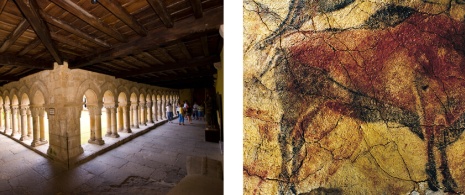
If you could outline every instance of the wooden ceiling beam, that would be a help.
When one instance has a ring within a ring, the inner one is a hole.
[[[129,77],[146,74],[163,71],[175,70],[192,67],[199,66],[203,66],[207,64],[212,64],[215,62],[221,61],[220,60],[219,56],[208,56],[210,57],[197,58],[176,62],[174,63],[161,65],[153,66],[149,68],[145,68],[141,70],[131,71],[133,72],[127,72],[123,74],[115,76],[118,78],[122,78]]]
[[[161,0],[147,0],[153,9],[158,15],[164,24],[167,28],[172,28],[174,25],[174,23],[170,15],[166,10],[167,10],[165,5],[164,4]]]
[[[53,63],[36,59],[32,59],[23,57],[19,57],[12,55],[7,54],[3,54],[1,55],[0,56],[0,65],[5,66],[10,66],[23,67],[36,69],[40,69],[49,70],[53,69]]]
[[[162,54],[162,55],[166,57],[168,61],[173,63],[177,61],[167,52],[165,48],[159,48],[156,50]]]
[[[83,67],[104,61],[115,59],[119,57],[130,55],[157,48],[161,45],[165,43],[177,40],[180,37],[187,36],[193,32],[202,32],[213,29],[219,29],[219,27],[223,22],[223,7],[219,7],[207,11],[203,14],[210,16],[197,19],[193,17],[178,21],[176,27],[170,28],[168,29],[158,28],[150,32],[148,36],[135,38],[128,43],[119,44],[108,50],[97,54],[78,59],[69,65],[74,64],[69,68],[79,68]]]
[[[59,28],[69,32],[77,36],[87,40],[101,46],[106,47],[111,47],[111,45],[104,41],[100,39],[91,36],[87,33],[75,28],[70,24],[57,18],[53,17],[42,11],[40,12],[45,21]]]
[[[35,39],[22,50],[16,55],[18,56],[22,56],[29,52],[31,50],[35,48],[39,45],[40,45],[41,41],[39,38],[37,38]]]
[[[4,7],[5,7],[8,0],[0,0],[0,15],[3,11]]]
[[[214,82],[214,78],[212,77],[204,77],[200,78],[193,78],[176,80],[168,81],[164,81],[158,82],[156,81],[152,82],[148,82],[152,85],[159,86],[164,86],[172,88],[189,88],[204,87],[208,87],[213,86]]]
[[[191,59],[192,57],[186,46],[182,41],[178,41],[178,43],[177,44],[183,54],[187,59]]]
[[[99,30],[107,34],[112,37],[121,42],[127,42],[127,38],[119,32],[116,29],[112,28],[90,13],[81,7],[70,0],[51,0],[52,2],[66,10],[90,25]]]
[[[14,76],[0,76],[0,81],[19,81],[20,79],[20,77]]]
[[[203,12],[201,2],[201,0],[189,0],[190,3],[193,9],[194,14],[195,18],[199,18],[203,17]]]
[[[16,0],[15,2],[18,8],[23,14],[29,23],[32,27],[36,34],[41,40],[43,44],[47,49],[54,59],[58,64],[63,64],[63,61],[61,57],[60,53],[56,47],[51,37],[49,28],[43,20],[39,13],[39,7],[35,0]]]
[[[147,63],[152,64],[154,64],[151,62],[155,62],[155,64],[163,64],[163,62],[162,62],[150,54],[151,53],[146,52],[142,52],[142,55],[150,60],[151,61]]]
[[[190,72],[187,74],[183,74],[175,73],[178,75],[174,76],[172,75],[160,77],[154,80],[157,82],[168,81],[176,80],[176,78],[184,78],[188,79],[191,78],[206,77],[211,76],[217,72],[215,71],[213,71],[209,70],[211,71],[194,72]]]
[[[205,56],[209,56],[210,54],[208,46],[209,46],[208,41],[208,36],[203,36],[202,38],[201,36],[202,48]]]
[[[92,51],[94,50],[82,44],[77,41],[69,39],[69,38],[62,35],[58,34],[54,32],[51,32],[52,39],[53,39],[67,45],[71,46],[87,51]]]
[[[125,23],[137,33],[141,36],[147,36],[147,30],[138,22],[136,18],[131,15],[116,1],[112,0],[99,0],[98,2],[111,12],[122,21]]]
[[[6,51],[29,27],[30,25],[26,19],[23,19],[9,35],[8,35],[0,48],[0,53],[2,53]]]

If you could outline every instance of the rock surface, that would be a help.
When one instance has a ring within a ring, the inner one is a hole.
[[[325,2],[296,0],[277,4],[272,1],[256,1],[244,0],[244,7],[244,157],[244,194],[423,194],[430,193],[465,192],[465,141],[463,133],[465,125],[465,6],[462,1],[449,0],[405,1],[374,0],[366,1],[347,1],[335,0]]]

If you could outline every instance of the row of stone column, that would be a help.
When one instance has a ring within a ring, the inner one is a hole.
[[[174,111],[176,107],[175,100],[163,100],[153,104],[150,102],[134,103],[130,105],[125,105],[116,107],[109,105],[104,105],[107,115],[107,128],[105,136],[110,137],[117,138],[120,136],[118,132],[132,133],[131,128],[140,128],[140,125],[147,126],[147,123],[154,123],[158,121],[167,119],[166,112],[166,107],[170,102]],[[89,142],[90,143],[102,145],[105,141],[102,139],[101,116],[101,108],[97,106],[88,106],[90,118],[90,130],[91,132]]]
[[[13,137],[20,133],[20,141],[23,141],[32,138],[33,140],[31,144],[33,147],[45,144],[48,142],[45,138],[45,124],[44,115],[45,109],[41,106],[13,106],[11,107],[6,107],[0,110],[3,115],[3,120],[0,120],[0,127],[3,127],[3,133],[6,134],[8,130],[11,130],[11,134],[9,136]]]

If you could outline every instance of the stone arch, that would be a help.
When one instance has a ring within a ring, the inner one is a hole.
[[[20,104],[22,105],[26,105],[21,101],[23,100],[23,96],[26,95],[27,97],[28,102],[27,104],[31,103],[30,102],[29,99],[30,95],[29,91],[30,92],[29,88],[27,86],[23,86],[19,89],[18,94],[18,96],[21,97]]]
[[[81,145],[87,143],[92,143],[101,145],[105,143],[102,138],[101,127],[101,100],[104,98],[99,98],[98,92],[94,91],[92,83],[88,83],[82,86],[78,89],[81,98],[80,101],[85,97],[85,107],[81,110],[80,125]],[[83,93],[80,91],[86,89]]]
[[[48,94],[48,90],[43,82],[39,80],[36,80],[33,85],[30,87],[29,92],[31,98],[31,104],[33,104],[40,103],[36,105],[45,105],[49,104],[48,99],[49,101]],[[37,96],[37,92],[41,92],[40,95]],[[39,100],[35,100],[36,98],[40,98]]]
[[[12,105],[19,105],[19,101],[18,96],[19,96],[18,94],[18,90],[15,88],[11,88],[10,91],[9,95]],[[16,96],[16,101],[18,102],[15,102],[13,97]]]
[[[118,128],[117,126],[118,131],[121,131],[126,133],[130,133],[132,132],[130,128],[130,103],[129,105],[127,90],[122,90],[119,92],[118,99]]]
[[[100,92],[99,88],[95,83],[90,80],[85,80],[79,87],[76,94],[75,98],[75,102],[82,102],[82,100],[83,96],[87,94],[93,98],[94,97],[96,98],[91,100],[94,101],[95,99],[95,102],[87,102],[90,103],[93,105],[98,106],[99,103],[101,103],[102,98],[98,96],[100,96]],[[91,92],[88,91],[91,90]]]
[[[114,100],[116,100],[117,89],[114,84],[109,82],[105,82],[100,88],[100,91],[104,93],[100,95],[103,97],[106,97],[104,96],[108,93],[106,92],[111,92],[113,95],[113,100],[115,102]]]

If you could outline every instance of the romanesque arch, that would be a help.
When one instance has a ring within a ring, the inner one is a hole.
[[[105,117],[106,124],[105,126],[107,130],[105,136],[110,137],[116,138],[120,136],[119,135],[117,131],[117,127],[116,106],[116,100],[114,93],[109,89],[108,88],[103,95],[103,102],[105,113],[103,117]]]
[[[131,105],[131,121],[132,127],[137,128],[139,128],[139,122],[138,105],[138,98],[136,92],[133,91],[135,90],[131,90],[132,92],[130,97]]]
[[[121,116],[123,123],[121,124],[121,128],[122,127],[120,131],[126,133],[130,133],[132,132],[130,128],[130,104],[128,103],[128,99],[126,94],[129,92],[125,91],[121,91],[118,96],[119,117],[120,116]]]
[[[101,145],[105,144],[102,138],[101,114],[101,105],[98,97],[96,92],[91,89],[87,89],[84,93],[82,97],[85,101],[85,108],[87,109],[87,113],[86,112],[81,112],[81,119],[85,119],[83,116],[84,114],[88,114],[89,118],[88,119],[88,125],[86,125],[85,120],[81,120],[81,135],[85,135],[89,134],[89,138],[88,143],[91,143]],[[81,145],[83,140],[81,139]],[[82,110],[85,111],[85,109]]]

